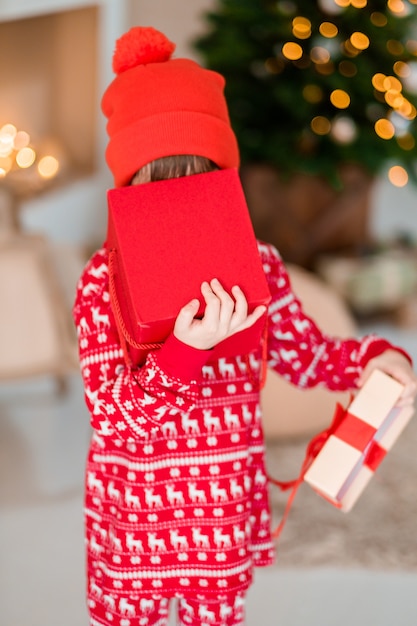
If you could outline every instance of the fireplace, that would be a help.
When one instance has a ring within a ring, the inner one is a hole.
[[[0,185],[10,193],[22,221],[30,228],[45,231],[53,237],[74,239],[80,236],[80,216],[82,220],[82,237],[87,239],[97,228],[97,210],[102,221],[102,203],[103,189],[110,184],[104,161],[105,134],[104,121],[100,112],[100,95],[111,79],[111,56],[115,40],[126,27],[128,1],[99,0],[95,2],[60,0],[4,0],[0,5],[0,65],[1,87],[0,112]]]
[[[57,174],[61,173],[63,180],[92,173],[95,169],[97,69],[97,41],[98,7],[86,7],[78,9],[0,23],[0,73],[2,77],[2,97],[0,103],[0,117],[5,143],[8,139],[7,130],[11,133],[16,132],[27,133],[35,158],[32,168],[23,159],[21,170],[34,170],[42,180],[42,172],[36,166],[42,158],[49,155],[55,158],[59,166]],[[19,171],[16,159],[6,159],[11,154],[0,155],[4,165],[3,169],[6,179],[8,172],[4,169],[11,167],[10,175],[16,172],[16,192],[24,194],[31,177]],[[18,142],[14,153],[19,154],[27,146]],[[20,174],[20,188],[17,174]]]

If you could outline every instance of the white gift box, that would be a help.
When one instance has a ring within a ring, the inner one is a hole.
[[[330,429],[331,433],[304,475],[304,480],[321,495],[343,511],[349,512],[369,482],[385,456],[395,443],[414,413],[413,407],[396,407],[404,386],[380,370],[375,370],[345,411],[336,420]]]

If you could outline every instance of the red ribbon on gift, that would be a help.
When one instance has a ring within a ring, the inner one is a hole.
[[[348,411],[346,411],[342,421],[335,430],[334,434],[340,439],[349,445],[362,452],[364,452],[368,446],[372,441],[377,429],[369,424],[360,419]]]
[[[276,529],[272,534],[273,538],[278,538],[282,532],[290,511],[299,487],[303,483],[305,474],[308,469],[324,445],[331,435],[335,435],[358,450],[365,451],[367,446],[371,444],[367,454],[365,461],[369,468],[377,467],[382,460],[383,456],[381,447],[372,440],[377,430],[374,427],[364,422],[344,408],[341,404],[337,403],[331,424],[330,426],[313,437],[307,447],[300,473],[297,479],[285,482],[277,480],[269,476],[269,481],[278,487],[283,491],[292,490],[289,496],[281,521]],[[333,501],[333,505],[338,506]]]
[[[328,428],[322,431],[312,438],[307,447],[300,473],[297,479],[285,482],[276,480],[269,476],[269,481],[277,486],[283,491],[292,489],[287,502],[281,521],[276,529],[272,534],[272,538],[278,538],[284,527],[298,489],[303,482],[305,473],[321,450],[328,439],[342,423],[347,413],[347,411],[341,404],[337,403],[331,424]]]
[[[339,403],[337,403],[331,424],[328,428],[322,431],[312,438],[307,447],[300,473],[297,479],[285,482],[268,477],[270,481],[284,491],[292,489],[285,508],[280,524],[272,534],[273,538],[278,538],[282,531],[287,519],[299,486],[303,483],[306,472],[331,435],[335,435],[356,449],[365,453],[364,464],[374,472],[384,458],[386,451],[376,442],[372,440],[377,430],[351,413]],[[337,507],[335,502],[331,499],[332,504]]]
[[[375,472],[387,454],[387,450],[382,447],[377,441],[373,441],[370,446],[367,452],[365,457],[364,464],[373,472]]]

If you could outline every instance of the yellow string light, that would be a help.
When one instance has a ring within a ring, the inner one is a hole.
[[[319,27],[319,31],[322,36],[327,38],[331,38],[335,37],[338,33],[338,29],[337,26],[330,22],[322,22]]]
[[[5,124],[0,130],[0,157],[6,157],[12,154],[14,147],[14,141],[16,134],[17,130],[15,126],[11,124]]]
[[[373,25],[379,27],[383,27],[387,25],[388,21],[387,17],[383,14],[379,12],[373,12],[370,17],[370,19]]]
[[[344,53],[348,56],[352,57],[356,57],[359,53],[360,55],[360,50],[353,46],[350,40],[351,39],[347,39],[343,44]]]
[[[389,90],[402,91],[402,84],[399,79],[393,76],[386,76],[386,77],[383,82],[384,89],[387,91]]]
[[[397,108],[397,112],[401,115],[406,119],[411,121],[415,119],[417,115],[417,111],[414,105],[405,98],[403,98],[403,101],[400,107]]]
[[[368,48],[370,44],[370,40],[369,39],[364,33],[359,32],[355,32],[350,36],[350,41],[353,47],[361,51],[362,51]]]
[[[393,90],[388,90],[385,94],[385,101],[394,109],[399,109],[401,108],[403,104],[405,99],[404,98],[399,91]]]
[[[0,130],[0,135],[3,136],[9,136],[13,138],[15,137],[17,133],[17,129],[15,125],[14,125],[10,123],[3,125],[1,129]]]
[[[294,18],[292,24],[293,35],[300,39],[308,39],[311,35],[311,23],[309,19],[303,17],[297,16],[299,17]]]
[[[367,4],[367,0],[350,0],[350,4],[354,7],[360,9],[364,8]]]
[[[30,136],[27,132],[23,131],[18,131],[15,136],[13,144],[14,144],[14,148],[15,150],[19,150],[23,148],[28,146],[30,142]]]
[[[355,64],[353,62],[344,60],[340,62],[338,67],[340,74],[346,77],[352,77],[356,75],[357,73],[357,68]]]
[[[413,136],[409,133],[405,133],[404,135],[401,135],[395,138],[399,146],[404,150],[405,150],[409,151],[414,149],[415,147],[415,141]]]
[[[329,133],[331,129],[331,123],[326,117],[322,116],[317,116],[312,119],[310,126],[314,133],[320,135],[325,135]]]
[[[397,40],[391,40],[393,39],[386,41],[386,45],[388,52],[394,56],[398,56],[404,53],[404,47],[402,43]]]
[[[11,157],[7,156],[9,157],[0,157],[0,176],[1,178],[5,177],[8,172],[12,169],[13,162]]]
[[[59,169],[59,163],[57,159],[52,156],[48,155],[41,158],[38,164],[37,168],[39,173],[42,178],[49,179],[54,177],[57,173]]]
[[[283,71],[285,64],[282,59],[274,57],[271,57],[265,60],[265,68],[268,73],[273,74],[278,74]]]
[[[315,67],[316,71],[320,74],[325,75],[325,76],[330,75],[335,71],[334,64],[330,62],[328,63],[317,64]]]
[[[406,12],[406,8],[404,2],[401,0],[388,0],[387,5],[390,11],[395,14],[398,15]]]
[[[330,100],[334,107],[341,109],[344,109],[348,107],[350,103],[350,97],[346,91],[339,89],[335,89],[330,95]]]
[[[301,58],[303,54],[303,50],[301,46],[294,42],[288,42],[283,45],[282,52],[285,57],[290,60],[296,60]]]
[[[307,84],[303,89],[302,93],[305,100],[310,103],[314,104],[320,102],[323,98],[323,93],[322,89],[318,86],[313,84]]]
[[[394,72],[399,76],[403,78],[409,77],[411,75],[411,71],[410,67],[407,63],[400,61],[398,61],[394,63],[393,68]]]
[[[374,126],[375,131],[377,135],[381,138],[385,140],[389,140],[393,137],[395,133],[395,129],[393,125],[389,120],[385,118],[380,118],[382,119],[377,120]]]
[[[36,156],[35,150],[30,147],[23,147],[16,155],[16,162],[19,167],[23,169],[29,168],[35,162]]]
[[[387,76],[381,73],[376,73],[372,78],[372,84],[375,89],[381,92],[385,92],[384,82]]]

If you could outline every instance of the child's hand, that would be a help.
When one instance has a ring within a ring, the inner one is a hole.
[[[414,403],[417,391],[417,378],[408,360],[401,352],[391,349],[384,352],[378,356],[370,360],[367,364],[358,380],[358,386],[362,387],[364,383],[370,375],[373,370],[378,369],[388,374],[405,386],[404,390],[397,404],[400,406],[408,406]]]
[[[225,290],[217,279],[213,279],[210,283],[206,282],[202,283],[201,290],[206,306],[202,320],[195,318],[199,308],[199,302],[196,298],[183,307],[179,313],[173,331],[176,338],[188,345],[198,349],[205,350],[211,349],[221,341],[240,331],[250,327],[266,312],[266,306],[258,306],[249,316],[247,301],[241,289],[237,286],[232,287],[233,298]]]

